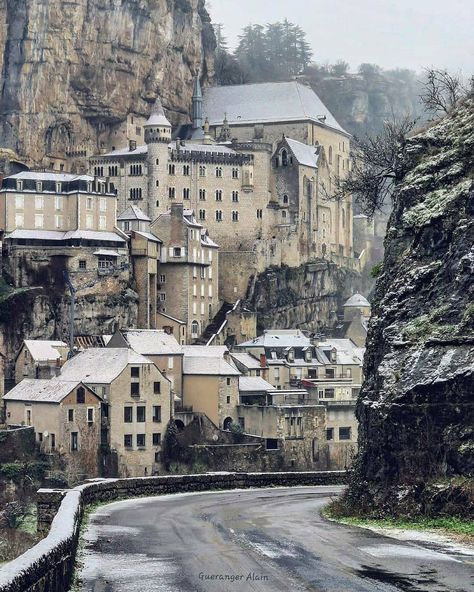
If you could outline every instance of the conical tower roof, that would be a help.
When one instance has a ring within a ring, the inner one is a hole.
[[[171,124],[167,118],[164,112],[163,105],[162,107],[161,99],[158,97],[155,102],[150,116],[145,125],[146,126],[166,126],[171,127]]]

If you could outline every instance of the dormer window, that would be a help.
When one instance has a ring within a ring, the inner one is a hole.
[[[36,190],[37,192],[41,192],[42,190],[42,183],[41,181],[37,181],[36,184]]]
[[[293,362],[295,357],[294,351],[293,349],[289,349],[287,353],[288,360],[289,362]]]
[[[56,183],[56,191],[57,193],[61,193],[62,191],[62,184],[60,183]]]
[[[16,182],[16,188],[18,191],[22,191],[23,189],[23,181],[18,179]]]
[[[311,362],[312,358],[312,354],[311,349],[307,349],[305,352],[305,361],[307,362]]]
[[[337,359],[337,351],[336,349],[332,349],[331,352],[331,362],[335,363]]]

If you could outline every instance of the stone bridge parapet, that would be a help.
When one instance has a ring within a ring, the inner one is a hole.
[[[128,498],[190,492],[270,487],[309,486],[346,484],[348,480],[348,473],[344,471],[327,471],[321,472],[230,473],[225,472],[194,475],[179,475],[122,479],[100,479],[90,481],[71,490],[39,489],[37,498],[38,512],[38,530],[46,535],[44,539],[25,553],[0,569],[0,592],[64,592],[69,590],[73,572],[76,552],[84,509],[93,504],[110,502]]]

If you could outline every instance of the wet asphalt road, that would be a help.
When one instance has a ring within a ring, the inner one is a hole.
[[[304,487],[302,488],[252,490],[167,496],[119,502],[103,507],[93,515],[86,533],[86,544],[81,575],[83,592],[248,592],[300,592],[305,591],[328,592],[474,592],[474,557],[452,552],[448,554],[433,544],[429,547],[384,537],[366,530],[328,522],[320,516],[319,509],[341,490],[337,487]]]

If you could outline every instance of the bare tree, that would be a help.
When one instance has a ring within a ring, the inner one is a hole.
[[[454,74],[442,69],[425,69],[426,78],[423,84],[423,88],[420,99],[426,110],[434,114],[448,114],[457,103],[468,94],[469,88],[464,82],[460,74]]]
[[[394,184],[403,177],[404,169],[404,147],[407,136],[414,128],[417,121],[407,116],[401,119],[394,119],[384,122],[384,130],[375,136],[367,136],[362,139],[355,139],[352,151],[352,167],[346,177],[336,176],[331,179],[331,189],[322,188],[328,199],[342,200],[344,196],[351,195],[360,206],[363,212],[370,216],[382,209],[392,195]]]

